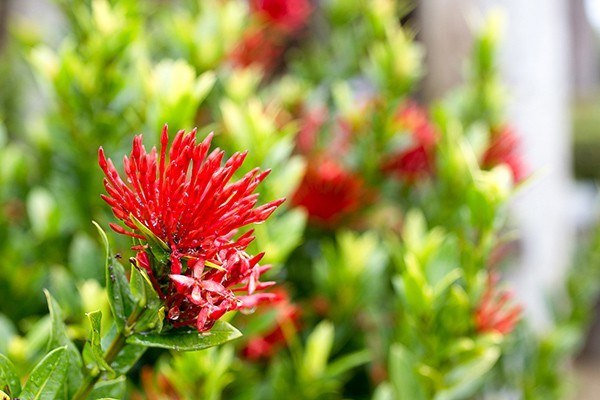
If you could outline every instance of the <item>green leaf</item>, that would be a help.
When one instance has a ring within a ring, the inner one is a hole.
[[[94,220],[93,223],[97,229],[102,239],[105,249],[106,265],[105,263],[106,286],[108,296],[109,304],[119,331],[122,331],[128,317],[131,313],[135,304],[135,300],[129,288],[129,283],[126,276],[125,270],[121,264],[111,255],[110,246],[106,234],[100,226]]]
[[[127,344],[118,354],[112,363],[110,364],[112,368],[117,374],[124,374],[128,372],[139,359],[147,349],[147,347],[129,344]],[[105,349],[109,343],[113,341],[117,332],[114,324],[106,336],[102,340]]]
[[[66,358],[68,359],[67,386],[67,392],[71,397],[79,387],[83,379],[82,367],[83,363],[81,356],[77,348],[68,336],[61,309],[57,302],[47,290],[43,290],[47,299],[51,320],[51,328],[50,339],[48,345],[47,350],[54,349],[58,347],[66,346]]]
[[[8,348],[10,343],[15,336],[17,331],[13,322],[3,314],[0,314],[0,353],[4,354],[8,353]]]
[[[15,397],[19,396],[21,390],[21,386],[20,382],[19,377],[16,372],[13,364],[8,358],[1,354],[0,355],[0,388],[8,392],[11,396]]]
[[[119,331],[123,331],[128,317],[132,312],[136,302],[130,290],[124,267],[118,261],[111,257],[107,262],[106,275],[106,287],[110,306],[114,316]]]
[[[217,321],[212,329],[208,332],[202,333],[192,329],[187,329],[173,330],[162,333],[139,333],[129,337],[127,343],[151,347],[155,347],[183,351],[199,350],[219,345],[240,337],[241,333],[233,326],[223,321]]]
[[[303,367],[307,375],[315,377],[321,375],[324,371],[327,365],[327,361],[330,355],[333,344],[334,336],[334,328],[333,324],[327,321],[323,321],[317,325],[307,339],[306,348],[304,354]]]
[[[416,372],[416,362],[413,355],[403,346],[399,344],[395,344],[391,347],[389,365],[390,380],[396,396],[394,397],[399,400],[425,400],[426,398],[424,391]]]
[[[90,322],[91,327],[89,345],[90,354],[93,361],[98,368],[103,371],[114,372],[104,358],[104,352],[101,346],[101,324],[102,314],[100,310],[92,312],[86,314]]]
[[[140,317],[136,320],[135,329],[136,332],[153,331],[161,331],[164,319],[164,305],[160,298],[152,286],[150,279],[145,271],[134,265],[131,269],[130,289],[133,297],[137,299],[138,307],[143,307]]]
[[[47,354],[36,366],[33,370],[20,395],[21,398],[29,400],[54,400],[66,380],[69,365],[67,355],[67,346],[63,346],[55,349]]]
[[[494,346],[481,349],[477,349],[478,354],[454,367],[444,378],[446,383],[445,388],[437,393],[433,400],[455,400],[467,398],[473,395],[483,382],[486,375],[494,365],[500,356],[501,352],[499,346]]]
[[[88,397],[90,399],[100,399],[102,398],[107,399],[112,398],[117,399],[121,399],[125,398],[126,384],[127,380],[125,376],[120,376],[119,378],[112,380],[107,381],[103,381],[95,385],[94,389],[93,389]]]
[[[63,305],[62,312],[68,316],[79,316],[83,313],[82,311],[81,298],[72,275],[62,266],[57,266],[52,268],[49,275],[50,281],[50,291],[52,292],[58,303]]]
[[[331,378],[337,378],[344,373],[355,367],[365,364],[371,360],[371,356],[370,351],[365,349],[365,350],[355,352],[338,358],[333,362],[328,365],[326,371],[326,375]]]
[[[388,382],[384,382],[377,387],[374,394],[372,398],[372,400],[395,400],[393,388]]]

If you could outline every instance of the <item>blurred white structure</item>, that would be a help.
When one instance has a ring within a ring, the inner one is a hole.
[[[441,95],[440,90],[446,89],[465,56],[465,45],[471,43],[469,32],[474,17],[499,6],[507,14],[505,34],[500,53],[501,71],[511,97],[508,118],[523,139],[522,147],[527,165],[536,173],[532,182],[519,193],[514,203],[514,214],[520,230],[522,246],[522,261],[520,266],[516,266],[512,277],[520,297],[524,303],[535,327],[542,329],[552,323],[547,305],[548,294],[562,289],[563,280],[571,259],[574,228],[569,208],[572,185],[570,174],[569,74],[570,56],[569,47],[568,0],[462,0],[449,2],[444,0],[422,0],[421,19],[422,35],[429,55],[427,67],[430,81],[426,86],[427,95]]]

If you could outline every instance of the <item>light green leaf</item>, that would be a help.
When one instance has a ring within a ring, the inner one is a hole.
[[[108,364],[104,358],[104,352],[101,346],[101,324],[102,314],[100,310],[92,312],[86,314],[90,322],[91,327],[90,336],[88,341],[89,345],[90,354],[93,361],[100,370],[105,371],[113,372],[112,368]]]
[[[389,378],[396,396],[395,399],[400,400],[425,400],[426,398],[424,391],[416,372],[416,363],[412,354],[403,346],[399,344],[393,344],[390,351],[389,370],[390,376]]]
[[[67,345],[53,350],[44,357],[36,366],[31,373],[20,395],[21,398],[29,400],[54,400],[65,382],[69,365],[67,355]]]
[[[109,399],[121,399],[125,398],[126,384],[127,380],[125,376],[120,376],[119,378],[112,380],[107,381],[103,381],[95,385],[94,389],[93,389],[88,397],[90,399],[102,399],[100,398]]]
[[[77,348],[68,336],[61,309],[56,301],[47,290],[44,290],[47,300],[52,324],[50,339],[48,345],[48,350],[59,347],[66,346],[66,357],[68,360],[67,385],[67,392],[71,397],[81,384],[83,377],[82,369],[83,363],[81,356]]]
[[[14,397],[18,397],[21,391],[21,386],[20,382],[19,377],[16,372],[13,364],[8,358],[1,354],[0,355],[0,388],[7,390],[10,395]]]
[[[139,333],[129,337],[127,340],[128,343],[142,346],[164,348],[179,351],[184,351],[199,350],[219,345],[240,337],[241,333],[233,326],[223,321],[217,321],[212,329],[208,332],[202,333],[192,329],[188,329],[174,330],[162,333]]]
[[[478,349],[478,354],[453,368],[445,375],[444,379],[446,383],[445,388],[437,393],[433,400],[455,400],[467,398],[473,395],[483,382],[486,375],[494,365],[500,356],[501,352],[499,347],[495,346]]]
[[[320,376],[324,371],[333,345],[334,333],[334,325],[326,320],[318,324],[308,338],[304,354],[303,367],[308,376]]]

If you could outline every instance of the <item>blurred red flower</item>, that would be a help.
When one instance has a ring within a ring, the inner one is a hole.
[[[492,131],[492,139],[490,144],[483,156],[482,164],[483,168],[489,169],[501,164],[504,164],[511,170],[515,184],[522,181],[526,177],[526,172],[520,152],[520,141],[518,137],[510,127],[505,127],[497,131]]]
[[[504,335],[511,333],[521,317],[522,309],[520,305],[514,304],[513,298],[514,296],[512,292],[505,290],[498,289],[497,284],[500,278],[495,274],[490,274],[486,289],[475,312],[475,323],[477,331],[481,333],[492,332],[496,332]]]
[[[408,132],[411,136],[412,145],[387,157],[382,164],[382,170],[383,172],[399,178],[409,183],[413,183],[423,178],[431,175],[434,171],[434,165],[433,154],[437,138],[433,127],[429,122],[426,111],[413,102],[406,102],[400,108],[394,122],[398,130]]]
[[[303,27],[306,23],[312,11],[312,6],[308,0],[250,0],[250,6],[253,12],[257,13],[266,23],[278,29],[284,33],[289,34]]]
[[[301,311],[298,306],[290,302],[289,296],[286,290],[280,288],[274,291],[276,298],[270,303],[263,308],[263,312],[275,311],[275,317],[274,326],[262,335],[258,337],[250,338],[242,353],[244,357],[250,360],[254,360],[267,359],[273,356],[280,347],[285,346],[291,335],[296,333],[300,326],[300,319]]]
[[[313,157],[309,162],[304,176],[298,188],[292,198],[292,204],[304,208],[312,221],[324,226],[333,226],[341,219],[359,208],[364,202],[365,192],[362,179],[346,169],[339,163],[332,158],[320,157]]]
[[[167,317],[173,326],[196,326],[199,331],[207,331],[226,311],[254,307],[257,303],[274,298],[272,294],[254,293],[273,284],[259,282],[259,277],[267,268],[258,265],[262,254],[252,257],[244,251],[252,240],[252,230],[234,240],[233,237],[240,227],[265,221],[284,200],[278,200],[256,207],[258,196],[252,192],[269,173],[254,169],[235,182],[229,181],[245,160],[246,153],[235,153],[221,166],[225,153],[217,148],[209,154],[212,134],[200,143],[196,143],[196,130],[189,133],[180,130],[175,137],[167,158],[168,135],[166,125],[162,132],[160,156],[154,147],[148,154],[142,143],[142,135],[135,136],[130,157],[123,157],[127,184],[122,180],[110,159],[106,159],[102,147],[99,151],[99,163],[105,175],[104,183],[108,194],[101,197],[112,207],[114,215],[124,223],[126,227],[110,224],[116,232],[140,239],[144,244],[146,240],[158,238],[169,253],[168,265],[158,265],[147,245],[134,247],[139,251],[134,261],[138,267],[146,270],[159,296],[165,301],[168,312]],[[236,296],[241,292],[247,295]]]
[[[275,40],[277,39],[262,29],[251,29],[244,33],[241,42],[234,48],[230,58],[234,65],[240,67],[248,67],[254,65],[260,66],[267,72],[275,68],[285,48],[285,44]]]

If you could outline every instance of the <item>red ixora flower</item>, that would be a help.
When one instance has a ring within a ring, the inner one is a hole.
[[[413,102],[407,102],[401,106],[394,122],[397,124],[399,129],[409,133],[412,144],[407,148],[393,154],[383,161],[381,168],[383,172],[399,178],[408,183],[413,183],[424,177],[429,176],[433,173],[434,169],[433,153],[435,148],[436,138],[435,130],[428,120],[427,113],[419,106]]]
[[[477,331],[481,333],[494,332],[505,335],[510,333],[518,322],[522,312],[522,306],[513,303],[513,293],[507,290],[497,289],[497,284],[500,277],[496,274],[490,274],[488,280],[486,289],[475,312],[475,323]]]
[[[325,226],[333,226],[341,219],[357,209],[364,201],[364,189],[362,180],[333,159],[325,157],[315,157],[310,159],[304,176],[298,188],[292,198],[292,203],[306,210],[310,219],[318,224]]]
[[[308,0],[250,0],[250,6],[253,12],[257,13],[267,23],[275,28],[280,30],[284,33],[292,33],[303,27],[306,23],[309,16],[312,11],[312,6]]]
[[[489,169],[501,164],[505,164],[512,172],[514,183],[520,182],[525,178],[526,174],[525,168],[520,153],[520,142],[519,138],[510,127],[503,127],[502,129],[492,132],[491,142],[483,157],[482,164],[483,168]]]
[[[160,153],[154,148],[147,153],[142,143],[142,135],[135,136],[130,157],[124,157],[124,168],[127,183],[122,180],[110,159],[106,158],[102,148],[99,149],[99,163],[105,175],[104,183],[108,194],[101,197],[112,207],[114,215],[124,223],[126,228],[113,224],[109,225],[117,232],[140,239],[143,245],[134,247],[138,252],[134,261],[137,267],[146,270],[158,294],[165,302],[168,311],[167,318],[174,327],[196,326],[199,332],[208,330],[227,311],[254,307],[257,303],[273,299],[273,295],[255,291],[271,286],[274,282],[259,282],[259,276],[269,268],[258,265],[263,253],[252,257],[244,251],[253,239],[251,230],[234,239],[237,230],[245,225],[264,222],[285,199],[281,199],[256,207],[258,194],[252,193],[269,172],[254,169],[235,182],[230,181],[245,159],[247,153],[235,153],[223,164],[224,152],[216,149],[209,153],[212,133],[200,143],[196,143],[196,129],[189,133],[180,130],[175,137],[167,156],[168,134],[166,125],[162,131]],[[159,239],[169,260],[162,263],[155,258],[148,244],[149,235]]]
[[[300,326],[300,319],[301,311],[298,306],[290,302],[289,295],[286,290],[279,288],[279,290],[275,290],[276,299],[271,302],[268,306],[264,307],[264,311],[273,311],[275,314],[275,320],[273,326],[260,336],[251,338],[245,347],[242,352],[245,358],[252,360],[268,359],[274,355],[278,349],[285,345],[292,335],[296,333]]]

